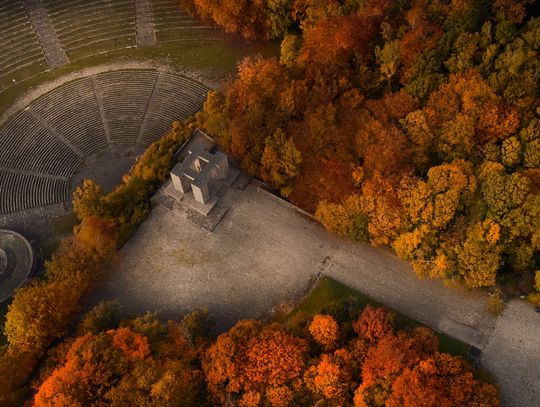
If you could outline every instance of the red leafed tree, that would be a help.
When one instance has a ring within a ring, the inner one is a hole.
[[[371,343],[376,343],[384,337],[392,333],[393,331],[392,325],[390,321],[390,313],[388,309],[383,307],[379,307],[375,308],[367,304],[362,313],[357,321],[353,323],[353,329],[359,336],[364,338]]]
[[[112,345],[110,336],[105,334],[97,336],[88,334],[76,339],[70,349],[66,358],[66,363],[55,370],[41,385],[34,399],[34,403],[36,407],[56,405],[65,406],[82,406],[91,404],[99,401],[101,395],[116,383],[120,372],[125,371],[126,365],[122,361],[121,351],[115,349]]]
[[[444,32],[439,26],[431,22],[426,12],[422,6],[418,5],[408,11],[405,17],[409,25],[409,29],[403,36],[400,42],[401,52],[401,59],[404,69],[402,80],[406,84],[410,78],[414,64],[418,58],[422,53],[434,48],[437,44],[437,42]]]
[[[315,62],[319,64],[332,64],[347,65],[355,59],[361,59],[367,61],[370,57],[368,45],[370,40],[376,31],[376,22],[374,18],[370,16],[354,14],[337,18],[330,18],[320,21],[314,26],[304,31],[304,43],[300,57],[301,63],[310,63]]]
[[[150,349],[147,337],[133,332],[128,328],[117,328],[119,329],[107,331],[111,335],[113,346],[122,351],[127,358],[131,360],[143,359],[150,354]]]
[[[196,12],[202,17],[206,19],[211,20],[225,28],[229,32],[237,32],[247,38],[252,38],[265,37],[267,29],[264,19],[265,11],[264,3],[259,0],[253,1],[249,0],[231,1],[199,0],[181,0],[180,3],[185,9],[192,13]]]
[[[412,368],[408,368],[397,378],[392,387],[392,392],[387,402],[387,407],[396,407],[400,406],[407,407],[421,407],[438,406],[442,407],[459,406],[499,406],[496,388],[489,384],[480,382],[475,379],[472,372],[461,359],[447,354],[437,353],[432,356],[420,362]]]
[[[366,101],[366,108],[380,121],[384,123],[390,123],[395,122],[403,118],[408,114],[416,110],[418,106],[418,101],[403,89],[398,92],[385,94],[381,99],[373,99]]]
[[[362,369],[362,385],[356,390],[354,401],[356,407],[365,407],[373,404],[384,405],[389,396],[393,382],[407,369],[411,369],[421,361],[433,355],[438,347],[438,340],[434,333],[427,328],[419,327],[408,333],[403,331],[385,336],[375,345],[369,349],[366,355]]]
[[[208,349],[203,360],[203,367],[211,395],[219,404],[227,403],[227,400],[239,400],[240,405],[255,405],[253,400],[262,400],[268,392],[272,400],[276,400],[276,392],[287,392],[300,382],[303,373],[307,348],[305,341],[290,335],[275,325],[264,326],[254,321],[247,320],[239,322],[227,332],[219,336],[215,343]]]
[[[437,350],[438,344],[438,340],[434,333],[427,328],[416,328],[410,335],[402,331],[395,335],[388,335],[383,338],[374,346],[369,349],[365,359],[362,371],[363,386],[374,384],[380,381],[391,379],[397,377],[404,369],[413,367],[421,360],[431,355]]]

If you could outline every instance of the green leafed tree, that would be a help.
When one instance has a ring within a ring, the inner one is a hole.
[[[295,146],[292,138],[288,137],[282,129],[278,129],[274,134],[266,139],[264,151],[262,157],[262,174],[263,178],[275,187],[280,188],[281,192],[284,196],[288,196],[292,189],[295,180],[299,172],[302,161],[301,154]]]

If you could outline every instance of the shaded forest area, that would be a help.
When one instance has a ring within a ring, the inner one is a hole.
[[[539,71],[540,21],[532,1],[495,1],[459,0],[403,1],[373,0],[323,1],[315,0],[231,1],[181,0],[188,10],[249,38],[282,38],[280,60],[257,58],[244,60],[239,66],[237,77],[221,92],[211,93],[197,123],[216,139],[225,150],[240,160],[244,168],[281,191],[291,202],[313,213],[328,229],[361,240],[392,247],[401,258],[410,260],[417,274],[461,282],[471,288],[501,286],[511,295],[529,294],[530,299],[540,304],[540,169]]]
[[[277,407],[300,406],[419,406],[472,405],[490,407],[498,405],[497,391],[494,386],[476,377],[468,364],[458,357],[438,352],[438,337],[428,328],[395,329],[395,314],[384,308],[358,308],[349,303],[336,304],[328,309],[329,314],[318,314],[312,318],[300,313],[286,323],[263,323],[253,320],[240,321],[227,332],[214,339],[209,336],[210,320],[204,311],[194,311],[179,322],[162,323],[151,314],[120,322],[118,303],[107,302],[99,305],[85,316],[77,329],[78,336],[67,340],[51,351],[33,385],[36,390],[32,405],[37,407],[106,405],[117,406],[202,406],[213,405],[246,407],[267,406]]]
[[[94,287],[96,282],[116,259],[118,250],[151,211],[151,195],[163,184],[174,164],[173,155],[194,130],[191,124],[176,123],[170,132],[148,148],[129,173],[124,176],[122,182],[111,192],[106,194],[98,184],[88,179],[74,192],[74,210],[80,222],[74,229],[72,236],[64,239],[44,266],[45,272],[18,289],[9,305],[3,334],[8,341],[0,350],[0,407],[21,406],[32,394],[31,379],[40,371],[50,369],[49,363],[61,363],[53,357],[68,349],[61,342],[67,337],[69,342],[80,311],[82,298]],[[74,399],[67,397],[48,405],[75,406],[88,404],[78,404]],[[131,335],[121,332],[127,335],[123,340],[134,346]],[[73,367],[83,369],[83,363]],[[122,362],[118,360],[110,363]]]

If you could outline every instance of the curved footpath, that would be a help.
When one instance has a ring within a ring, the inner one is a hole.
[[[298,298],[310,280],[321,272],[435,329],[482,349],[481,365],[496,377],[501,391],[502,407],[536,407],[540,398],[540,317],[531,305],[521,301],[511,301],[501,316],[495,319],[485,311],[486,295],[448,287],[439,281],[417,278],[407,263],[396,258],[390,251],[357,243],[326,232],[322,226],[289,204],[252,185],[242,192],[214,231],[210,233],[162,207],[156,207],[121,251],[119,264],[105,278],[93,297],[88,299],[88,306],[101,299],[117,298],[126,313],[139,313],[158,309],[165,318],[177,318],[194,307],[207,306],[225,330],[240,318],[254,318],[268,315],[268,311],[284,300]]]

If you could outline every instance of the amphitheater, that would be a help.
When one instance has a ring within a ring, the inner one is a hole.
[[[109,174],[119,172],[113,179],[117,180],[130,167],[117,162],[131,158],[131,163],[146,147],[168,131],[174,120],[182,120],[199,111],[209,90],[204,85],[181,76],[150,70],[123,70],[103,73],[75,80],[57,88],[34,101],[8,121],[0,130],[0,215],[5,219],[16,219],[15,215],[7,215],[23,212],[37,215],[36,209],[69,202],[74,188],[84,177],[92,177],[99,169],[90,164],[99,156],[103,156],[102,165],[109,161]],[[34,216],[30,216],[24,223],[30,225]]]
[[[73,81],[50,92],[32,103],[8,122],[0,131],[0,142],[3,147],[0,153],[0,182],[2,189],[1,213],[15,212],[69,200],[69,181],[84,160],[113,144],[147,146],[168,131],[173,120],[184,119],[198,111],[206,98],[207,88],[195,82],[182,77],[154,71],[115,71]]]
[[[0,31],[3,35],[0,59],[0,91],[42,72],[60,67],[71,62],[83,59],[89,56],[121,49],[153,45],[157,42],[194,42],[198,44],[215,40],[221,36],[220,31],[193,18],[182,11],[177,0],[0,0]]]
[[[88,58],[131,50],[151,51],[161,44],[188,43],[200,48],[206,43],[223,41],[225,34],[217,28],[201,22],[182,11],[177,0],[0,0],[0,29],[3,34],[0,57],[0,101],[6,100],[21,87],[26,91],[13,104],[0,109],[0,227],[13,229],[38,242],[45,240],[58,233],[53,221],[69,217],[71,193],[86,176],[95,179],[107,188],[116,184],[149,144],[155,141],[170,129],[173,121],[185,119],[200,110],[212,83],[199,76],[187,74],[181,69],[151,62],[143,64],[115,63],[88,71],[84,62]],[[53,77],[64,70],[71,73],[47,85],[48,74]],[[76,73],[72,67],[82,68]]]

